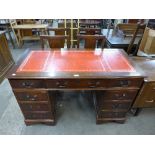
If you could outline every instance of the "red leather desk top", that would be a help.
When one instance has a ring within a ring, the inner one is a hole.
[[[59,72],[135,72],[135,70],[127,59],[121,52],[121,51],[114,49],[106,51],[85,51],[87,50],[79,51],[52,51],[54,52],[48,51],[31,51],[27,57],[20,66],[17,71],[18,72],[50,72],[54,71]]]

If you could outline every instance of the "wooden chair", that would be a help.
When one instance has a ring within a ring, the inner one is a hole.
[[[13,27],[17,25],[17,21],[15,19],[11,19],[9,20],[10,26],[15,37],[15,39],[17,43],[18,47],[20,45],[19,41],[19,37],[17,33]]]
[[[85,41],[84,46],[84,48],[89,48],[87,49],[92,48],[94,48],[92,49],[96,48],[97,43],[96,45],[97,41],[100,42],[101,42],[101,48],[104,48],[105,38],[105,36],[101,35],[82,35],[78,34],[77,37],[78,40],[77,45],[78,49],[79,47],[80,41],[83,40]]]
[[[47,32],[48,30],[48,35],[51,35],[50,32],[54,32],[54,35],[69,35],[70,31],[70,29],[68,28],[58,28],[48,27]],[[68,37],[67,42],[67,48],[70,48],[70,41]]]
[[[135,31],[137,28],[138,24],[136,23],[120,23],[118,24],[117,24],[116,28],[117,30],[121,30],[123,32],[124,36],[129,35],[133,35]]]
[[[67,41],[68,37],[69,36],[63,35],[58,35],[54,36],[46,35],[41,35],[40,37],[42,49],[44,49],[44,42],[45,40],[48,41],[49,46],[51,49],[64,48],[65,40],[66,39]]]
[[[56,34],[54,35],[65,35],[66,32],[66,36],[68,34],[70,29],[68,28],[58,28],[48,27],[48,29],[47,30],[49,35],[50,35],[50,31],[52,31]]]
[[[90,35],[101,35],[101,30],[103,29],[99,28],[79,28],[79,34]]]
[[[134,42],[136,38],[139,31],[143,32],[143,34],[146,27],[146,25],[144,24],[137,24],[137,27],[134,33],[129,45],[127,51],[128,55],[129,54],[133,53],[131,52],[134,44]],[[133,55],[137,55],[138,49],[143,36],[144,35],[142,35],[136,48],[135,53],[134,51]]]

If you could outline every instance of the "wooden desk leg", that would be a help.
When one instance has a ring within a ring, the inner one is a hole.
[[[139,114],[142,110],[142,108],[131,108],[129,112],[134,116],[138,116]]]
[[[139,114],[142,110],[142,108],[136,108],[136,110],[134,114],[134,116],[138,116]]]
[[[21,48],[23,44],[22,39],[21,33],[20,29],[16,30],[18,31],[18,36],[19,40],[18,38],[19,43],[18,45],[20,49]]]

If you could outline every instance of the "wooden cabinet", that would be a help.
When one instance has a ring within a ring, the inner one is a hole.
[[[5,34],[5,32],[0,32],[0,82],[4,79],[5,75],[10,68],[13,64],[14,62],[9,49],[7,41]]]
[[[111,87],[110,90],[102,90],[96,91],[94,92],[96,115],[96,123],[98,124],[109,121],[115,121],[123,124],[126,118],[126,114],[131,107],[135,98],[137,94],[143,79],[142,78],[137,79],[132,79],[132,81],[136,81],[138,82],[134,84],[136,85],[130,85],[126,87],[121,86],[119,87]],[[112,81],[108,83],[112,83],[116,80],[111,80]],[[117,79],[118,81],[123,79]],[[128,79],[129,81],[131,80],[129,79]],[[140,84],[138,85],[137,83],[138,83]]]
[[[139,108],[155,107],[155,82],[145,82],[140,92],[139,91],[139,95],[137,97],[133,107],[136,108],[136,107]]]
[[[132,108],[137,109],[135,115],[138,115],[140,111],[140,109],[145,108],[151,108],[155,107],[155,71],[154,73],[155,67],[155,60],[153,59],[146,58],[140,57],[133,57],[132,59],[134,63],[136,63],[137,66],[142,69],[141,72],[146,75],[146,77],[144,81],[143,85],[137,96],[133,105]]]
[[[15,95],[21,110],[24,116],[26,125],[36,124],[37,123],[43,123],[49,125],[54,125],[55,123],[55,107],[56,97],[55,91],[50,92],[47,90],[39,88],[40,87],[43,85],[44,81],[45,80],[10,80],[10,83],[13,88],[13,91]],[[32,84],[28,86],[28,84]],[[25,84],[26,82],[26,86]]]

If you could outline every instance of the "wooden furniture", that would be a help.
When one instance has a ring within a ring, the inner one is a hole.
[[[131,23],[119,23],[119,25],[118,23],[116,27],[119,31],[120,29],[124,34],[128,35],[126,34],[134,34],[135,30],[136,31],[138,24],[136,23],[137,24]]]
[[[47,32],[48,30],[48,35],[50,35],[50,32],[54,32],[54,35],[69,35],[70,31],[70,29],[68,28],[58,28],[48,27]],[[67,46],[69,49],[71,45],[70,42],[69,37],[67,40]]]
[[[72,47],[70,48],[74,48],[77,44],[77,34],[79,26],[79,20],[67,19],[69,20],[64,19],[66,20],[63,20],[59,22],[58,23],[58,28],[65,28],[69,29],[67,36],[68,34],[69,36],[69,40],[68,45]]]
[[[11,34],[12,28],[11,30],[10,24],[7,20],[3,21],[0,20],[0,29],[4,30],[8,33],[9,39],[14,49],[15,47],[15,45],[12,37]]]
[[[120,48],[125,50],[126,52],[127,50],[129,45],[132,38],[131,34],[130,36],[124,36],[122,32],[120,31],[118,31],[114,29],[103,29],[102,32],[102,36],[103,34],[106,38],[106,44],[108,48]],[[137,37],[136,38],[133,46],[133,50],[132,48],[133,52],[136,48],[138,44],[141,37],[139,36]]]
[[[91,28],[98,28],[96,27],[100,28],[101,26],[102,20],[100,19],[80,19],[79,24],[80,27]]]
[[[5,35],[5,31],[0,31],[0,81],[1,83],[9,69],[11,68],[14,63],[12,56],[9,49],[7,40]]]
[[[141,40],[142,40],[143,35],[141,37],[141,39],[140,39],[136,49],[134,52],[132,52],[132,49],[134,45],[135,40],[139,31],[141,31],[143,34],[144,32],[146,25],[144,24],[137,24],[137,27],[133,35],[127,50],[128,55],[129,54],[133,53],[133,54],[133,55],[137,55],[137,54]]]
[[[124,51],[119,49],[108,49],[100,50],[102,49],[88,50],[78,50],[72,49],[68,50],[62,49],[63,50],[43,51],[26,51],[23,56],[16,65],[12,68],[8,74],[8,78],[19,105],[24,115],[25,119],[25,123],[28,125],[35,123],[41,123],[54,124],[56,121],[56,110],[56,102],[59,95],[57,95],[57,91],[74,90],[87,90],[91,91],[93,95],[91,96],[94,103],[96,114],[96,123],[102,123],[108,121],[117,121],[122,124],[126,118],[126,114],[131,107],[136,96],[143,82],[143,76],[138,73],[138,69],[136,66],[132,65]]]
[[[50,34],[50,32],[53,31],[55,35],[63,35],[68,34],[70,29],[68,28],[58,28],[48,27],[47,29],[49,36]]]
[[[77,36],[78,42],[77,46],[79,49],[80,41],[83,40],[84,40],[84,48],[88,48],[89,49],[90,48],[95,49],[97,45],[97,41],[100,42],[101,42],[101,47],[99,48],[104,48],[105,38],[105,36],[101,35],[82,35],[78,34]]]
[[[65,40],[68,40],[69,36],[63,35],[50,36],[48,35],[41,35],[40,37],[42,49],[44,49],[44,40],[47,40],[50,48],[52,49],[53,48],[64,48],[65,42]]]
[[[88,35],[101,35],[101,28],[79,28],[79,33],[78,31],[79,34]]]
[[[140,72],[144,74],[147,77],[144,80],[143,86],[142,87],[138,94],[134,103],[132,107],[132,108],[136,109],[135,115],[138,115],[141,110],[141,109],[146,108],[151,108],[155,107],[155,76],[155,71],[154,73],[155,67],[155,60],[143,57],[131,57],[132,61],[140,68],[142,68],[142,70]]]
[[[138,53],[141,52],[145,55],[149,56],[153,55],[154,57],[155,53],[155,30],[151,29],[147,27],[146,26],[142,40],[139,47]]]
[[[19,44],[19,46],[23,46],[21,45],[25,42],[23,41],[30,40],[40,40],[40,39],[39,35],[42,34],[47,34],[47,29],[48,25],[46,24],[23,24],[19,25],[15,25],[11,27],[15,30],[17,30],[17,36]],[[24,36],[23,30],[36,30],[40,33],[37,35],[32,35]]]

